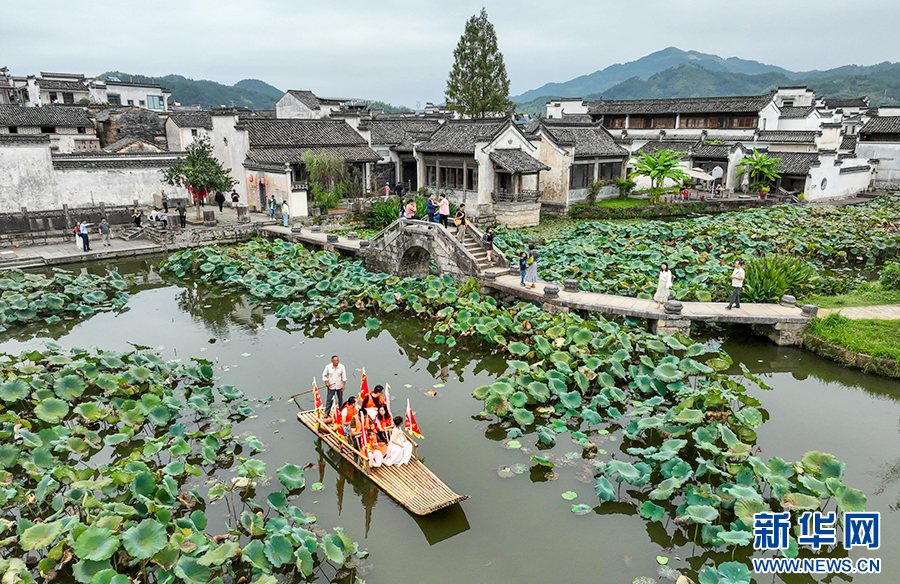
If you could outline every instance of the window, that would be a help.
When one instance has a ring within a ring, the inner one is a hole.
[[[466,189],[473,190],[477,190],[477,169],[467,168],[467,176]]]
[[[47,134],[51,134],[56,133],[55,131],[55,127],[46,126],[42,126],[40,129],[41,133]]]
[[[118,94],[114,94],[110,93],[107,98],[109,103],[112,105],[121,105],[121,96]]]
[[[48,94],[48,98],[51,104],[52,103],[56,103],[57,101],[57,93],[55,92],[51,92],[49,93]]]
[[[593,164],[573,164],[570,169],[570,189],[578,189],[587,188],[593,181]]]
[[[463,189],[463,168],[449,168],[441,167],[439,181],[442,187],[443,186],[454,189]]]
[[[17,134],[18,132],[18,127],[13,126],[9,126],[8,128],[8,132],[11,134]]]
[[[652,118],[651,123],[651,128],[675,128],[675,118],[661,117],[663,118]]]
[[[646,125],[646,121],[644,118],[636,117],[631,117],[628,122],[628,128],[638,129],[647,127]]]
[[[148,95],[147,100],[148,108],[156,110],[164,110],[163,100],[163,96],[152,95]]]
[[[753,116],[745,116],[743,117],[735,117],[731,119],[731,128],[752,128],[756,127],[757,123],[757,117]]]
[[[134,100],[127,100],[127,105],[133,106],[134,104]]]
[[[191,129],[191,133],[192,137],[197,137],[198,135],[198,130],[196,129]]]
[[[782,105],[782,107],[793,107],[794,105],[794,100],[783,100]]]
[[[139,105],[140,107],[144,107],[146,102],[143,100],[139,100]]]
[[[707,127],[707,119],[704,117],[681,117],[680,120],[680,128],[703,128]]]
[[[68,104],[74,104],[74,94],[70,92],[65,92],[61,95],[63,95],[63,103]]]
[[[86,132],[86,128],[84,127],[78,127],[77,130],[79,134],[85,134]]]
[[[604,119],[603,126],[607,128],[616,128],[618,129],[625,128],[626,117],[605,117]]]
[[[600,163],[599,168],[599,173],[598,180],[609,180],[616,179],[621,177],[621,163],[615,162],[617,163]]]

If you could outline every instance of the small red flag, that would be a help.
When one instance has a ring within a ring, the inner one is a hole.
[[[414,435],[419,438],[423,438],[424,437],[420,434],[418,426],[411,409],[409,400],[408,398],[407,403],[406,415],[404,424],[407,430]]]
[[[361,452],[366,453],[368,452],[369,448],[368,432],[367,432],[365,416],[365,410],[361,410],[360,413],[361,435]]]
[[[361,387],[359,397],[359,401],[361,405],[369,393],[369,391],[366,374],[365,373],[365,369],[363,369],[361,383]],[[362,405],[359,406],[362,407]]]
[[[315,409],[317,414],[317,418],[321,418],[322,416],[323,405],[318,387],[314,377],[313,383],[315,402]]]

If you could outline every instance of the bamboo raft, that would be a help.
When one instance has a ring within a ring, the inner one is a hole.
[[[369,468],[368,458],[360,453],[340,435],[324,424],[319,424],[315,410],[308,410],[297,413],[298,420],[306,426],[346,460],[366,475],[383,491],[405,508],[416,515],[426,515],[438,510],[455,504],[467,499],[469,495],[458,495],[451,490],[417,458],[417,444],[410,438],[414,448],[414,455],[406,465]]]

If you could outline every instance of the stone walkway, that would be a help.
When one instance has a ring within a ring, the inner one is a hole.
[[[91,248],[90,252],[83,252],[76,247],[74,240],[70,243],[34,246],[5,250],[0,255],[0,269],[23,268],[35,267],[92,261],[114,258],[128,257],[165,252],[166,248],[151,241],[143,239],[128,241],[112,238],[110,247],[104,247],[99,235],[90,239]]]
[[[327,242],[328,233],[322,232],[315,233],[310,231],[308,227],[303,226],[301,233],[292,233],[291,228],[287,228],[280,225],[274,226],[270,225],[262,228],[261,231],[270,235],[289,241],[308,243],[355,253],[359,253],[360,247],[360,239],[351,240],[344,236],[339,236],[337,242]]]
[[[845,307],[837,309],[820,309],[818,315],[823,318],[833,313],[837,313],[850,319],[893,320],[900,320],[900,305],[896,304],[890,305],[881,305],[857,307]]]

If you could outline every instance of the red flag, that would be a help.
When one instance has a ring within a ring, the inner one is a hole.
[[[390,385],[386,383],[386,388],[384,392],[384,401],[388,415],[388,416],[392,418],[390,407],[390,395],[389,393],[390,389]]]
[[[369,390],[367,382],[367,378],[365,373],[365,369],[363,369],[361,383],[361,387],[359,397],[360,407],[362,407],[362,404],[369,393]]]
[[[318,387],[314,377],[313,383],[315,402],[315,409],[317,414],[317,418],[321,418],[323,407],[323,405]]]
[[[368,452],[369,446],[368,433],[366,427],[365,410],[360,410],[361,436],[361,450],[364,454]]]
[[[423,438],[423,436],[419,433],[419,429],[410,406],[409,398],[408,400],[404,425],[407,430],[414,435],[419,438]]]

